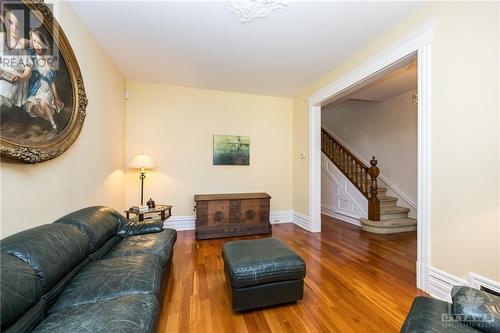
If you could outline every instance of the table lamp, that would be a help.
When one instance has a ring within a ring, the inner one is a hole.
[[[140,174],[139,178],[141,179],[141,205],[143,205],[143,190],[144,180],[146,176],[145,171],[145,170],[149,170],[156,169],[156,167],[153,161],[149,155],[142,153],[137,155],[133,158],[133,159],[130,164],[130,168],[137,169],[139,169]]]

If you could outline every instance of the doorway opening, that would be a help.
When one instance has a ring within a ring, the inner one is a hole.
[[[417,230],[417,114],[418,104],[417,81],[417,55],[413,55],[397,63],[392,69],[381,74],[371,83],[364,82],[355,86],[349,94],[339,96],[322,107],[321,122],[322,131],[321,182],[321,206],[322,214],[362,227],[366,231],[378,234],[392,234]]]
[[[308,98],[309,110],[309,228],[310,232],[321,232],[321,111],[322,107],[351,93],[363,84],[368,85],[374,82],[384,74],[388,73],[416,56],[417,60],[418,93],[417,130],[418,134],[417,161],[417,222],[417,242],[416,285],[420,290],[428,291],[429,235],[429,226],[431,222],[430,203],[431,117],[431,55],[433,20],[410,34],[375,57],[364,63],[352,71],[327,85]]]

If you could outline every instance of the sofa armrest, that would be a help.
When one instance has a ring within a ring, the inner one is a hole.
[[[123,238],[135,235],[154,233],[159,232],[163,230],[163,220],[151,220],[149,221],[128,221],[124,224],[119,226],[117,233],[118,236]]]
[[[415,333],[430,332],[434,333],[441,332],[453,332],[453,327],[446,331],[443,326],[442,316],[449,313],[450,304],[444,301],[425,296],[417,296],[414,300],[410,310],[400,330],[400,333]],[[466,332],[470,332],[470,330],[466,330]]]
[[[453,286],[451,294],[453,303],[452,304],[453,313],[457,315],[459,320],[480,331],[491,333],[496,333],[500,332],[500,297],[494,295],[480,290],[465,286]]]

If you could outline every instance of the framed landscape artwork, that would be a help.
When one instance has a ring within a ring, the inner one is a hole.
[[[0,139],[2,160],[29,163],[35,163],[54,158],[69,148],[79,135],[86,115],[87,100],[81,73],[74,53],[62,29],[54,18],[51,9],[40,0],[31,1],[3,0],[0,5],[0,40],[1,46],[0,63]]]
[[[213,165],[249,165],[250,137],[246,136],[222,135],[213,135]]]

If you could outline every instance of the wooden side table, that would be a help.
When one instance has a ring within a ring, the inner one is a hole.
[[[138,221],[142,221],[146,218],[146,219],[150,219],[154,217],[146,217],[144,216],[150,214],[155,214],[159,215],[162,221],[164,221],[170,217],[171,217],[171,212],[172,206],[170,205],[156,205],[156,207],[155,208],[151,208],[146,211],[140,213],[129,209],[125,211],[126,217],[126,218],[130,220],[134,220],[134,217],[130,218],[130,214],[133,214],[138,216]]]

